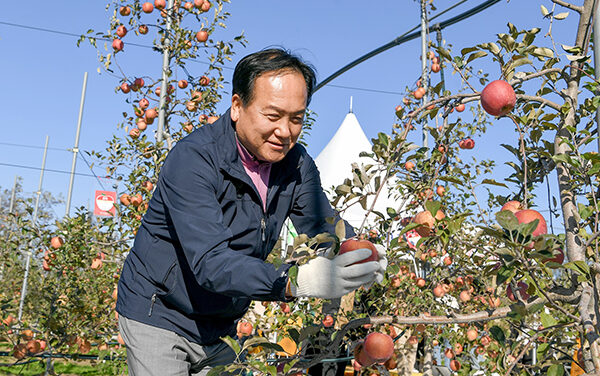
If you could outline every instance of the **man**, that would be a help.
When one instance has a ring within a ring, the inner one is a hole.
[[[166,160],[131,250],[125,262],[119,283],[117,304],[120,332],[126,344],[130,375],[198,375],[207,373],[211,367],[231,363],[236,355],[219,337],[235,336],[236,321],[243,316],[252,300],[285,301],[298,297],[336,298],[383,277],[384,261],[353,264],[368,257],[371,251],[359,250],[331,258],[317,257],[298,268],[297,286],[290,282],[287,273],[291,265],[285,264],[278,268],[264,261],[274,246],[285,219],[289,217],[300,232],[311,236],[335,230],[325,219],[335,215],[321,188],[319,174],[313,161],[302,146],[296,144],[315,83],[315,72],[296,57],[281,49],[270,49],[246,56],[237,65],[234,73],[231,108],[213,124],[199,129],[177,143]]]

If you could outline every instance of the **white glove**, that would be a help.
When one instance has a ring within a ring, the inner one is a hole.
[[[384,276],[386,270],[388,265],[388,261],[386,255],[386,249],[383,245],[377,244],[375,244],[375,248],[376,248],[379,256],[379,260],[380,268],[376,273],[376,276],[375,281],[380,284],[383,282]]]
[[[365,249],[359,249],[354,251],[335,256],[332,260],[325,257],[320,256],[311,260],[306,264],[299,266],[297,277],[297,286],[292,283],[290,287],[292,296],[299,297],[312,297],[328,299],[339,298],[348,293],[353,291],[363,285],[371,283],[376,279],[376,272],[380,270],[381,266],[379,262],[374,261],[351,265],[367,258],[371,255],[371,250]]]

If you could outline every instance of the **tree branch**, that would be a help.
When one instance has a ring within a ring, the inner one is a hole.
[[[583,11],[583,7],[572,4],[562,0],[550,0],[554,3],[559,5],[577,12],[581,14]]]
[[[560,112],[561,108],[561,106],[554,102],[545,98],[544,98],[537,96],[531,96],[523,94],[516,94],[517,99],[522,99],[528,101],[532,101],[542,103]]]

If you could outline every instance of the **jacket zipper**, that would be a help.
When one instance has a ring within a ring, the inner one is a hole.
[[[261,229],[262,241],[265,242],[266,238],[265,236],[266,224],[264,217],[262,217],[261,220]]]
[[[154,293],[151,298],[151,304],[148,314],[149,318],[150,317],[152,313],[154,302],[155,304],[156,297],[156,293]]]

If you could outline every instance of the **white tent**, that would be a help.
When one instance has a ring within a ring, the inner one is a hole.
[[[315,159],[316,164],[320,173],[322,186],[330,196],[332,188],[342,184],[346,178],[352,178],[352,163],[368,165],[374,163],[369,157],[360,157],[360,152],[371,152],[372,146],[361,127],[356,116],[352,111],[352,98],[349,111],[333,137]],[[342,217],[356,229],[360,227],[367,212],[357,203],[343,213]],[[385,214],[388,206],[397,209],[397,205],[393,200],[388,198],[388,190],[391,184],[387,183],[387,187],[383,189],[375,205],[375,210]],[[375,215],[371,213],[367,223],[374,223]],[[367,203],[368,209],[372,202],[372,197]],[[374,192],[373,184],[371,183],[370,191]]]

